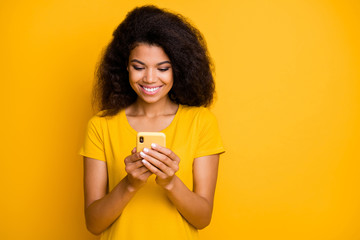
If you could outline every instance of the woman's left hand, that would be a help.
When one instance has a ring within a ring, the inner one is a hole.
[[[146,167],[153,173],[157,176],[156,179],[157,184],[169,190],[173,187],[173,181],[175,177],[175,173],[179,170],[179,166],[180,158],[173,152],[169,149],[156,144],[152,144],[152,149],[144,148],[140,154],[143,159],[143,163],[145,167]]]

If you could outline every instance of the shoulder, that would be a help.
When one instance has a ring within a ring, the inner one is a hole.
[[[88,124],[91,125],[98,127],[100,127],[105,124],[108,124],[108,122],[116,121],[120,118],[122,113],[124,110],[119,111],[116,115],[112,116],[104,116],[105,112],[104,110],[102,111],[100,111],[91,117]]]
[[[188,117],[192,119],[204,120],[208,119],[216,119],[215,115],[211,112],[209,108],[204,107],[200,107],[186,106],[182,105],[182,110],[181,108],[182,115]]]

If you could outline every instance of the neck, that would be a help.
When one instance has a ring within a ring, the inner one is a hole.
[[[172,102],[169,98],[165,98],[161,101],[154,103],[149,103],[142,101],[139,97],[136,102],[130,107],[132,107],[130,111],[135,115],[141,115],[149,117],[153,117],[166,115],[170,115],[176,113],[178,106],[178,105]]]

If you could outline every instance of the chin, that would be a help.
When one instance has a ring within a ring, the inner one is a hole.
[[[170,98],[168,96],[160,97],[154,97],[156,96],[151,97],[145,96],[147,97],[141,96],[138,97],[142,100],[140,101],[142,101],[149,104],[153,104],[159,102],[167,101],[167,98],[170,102]]]

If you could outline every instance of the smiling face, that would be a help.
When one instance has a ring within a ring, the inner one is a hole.
[[[129,77],[129,81],[131,86],[138,96],[138,101],[143,101],[147,103],[155,103],[161,101],[170,101],[168,94],[173,85],[173,73],[170,60],[162,48],[158,46],[140,43],[130,52],[128,67]]]

